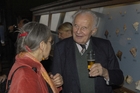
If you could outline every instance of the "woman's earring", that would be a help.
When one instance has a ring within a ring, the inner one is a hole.
[[[42,59],[43,60],[45,60],[44,55]]]

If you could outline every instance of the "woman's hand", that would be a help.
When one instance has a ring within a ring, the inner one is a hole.
[[[50,74],[50,77],[56,86],[57,87],[61,87],[63,85],[63,81],[62,76],[58,73],[55,75]]]

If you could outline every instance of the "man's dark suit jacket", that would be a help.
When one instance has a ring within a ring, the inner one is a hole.
[[[76,45],[72,37],[71,37],[57,43],[57,44],[54,51],[54,59],[52,65],[52,73],[54,74],[59,73],[62,75],[64,83],[63,86],[62,93],[81,93],[80,90],[79,78],[78,75],[76,63],[75,48]],[[96,62],[99,62],[102,66],[108,70],[109,74],[109,79],[110,77],[109,84],[108,86],[106,83],[106,82],[103,77],[99,76],[95,78],[95,89],[96,93],[113,93],[111,84],[112,85],[118,85],[122,84],[124,79],[123,74],[124,73],[120,70],[118,62],[113,49],[110,42],[107,40],[95,37],[91,37],[92,45],[93,48],[96,54]],[[87,84],[86,84],[87,86],[89,85]]]

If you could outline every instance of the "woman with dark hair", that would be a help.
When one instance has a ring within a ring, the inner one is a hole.
[[[8,78],[7,85],[7,89],[8,91],[8,86],[10,86],[9,89],[8,93],[59,93],[59,92],[61,89],[61,87],[60,87],[63,83],[62,77],[58,74],[55,75],[50,78],[48,74],[40,62],[41,61],[47,59],[48,59],[49,54],[51,49],[52,39],[51,33],[48,27],[42,24],[34,22],[30,22],[26,24],[20,29],[20,32],[17,39],[17,51],[16,60],[10,71]],[[8,81],[12,79],[11,84],[12,85],[8,85]],[[12,75],[13,73],[13,77]]]

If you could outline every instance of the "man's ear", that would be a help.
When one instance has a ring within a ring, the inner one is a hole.
[[[97,28],[94,28],[92,31],[92,36],[94,36],[97,32]]]

